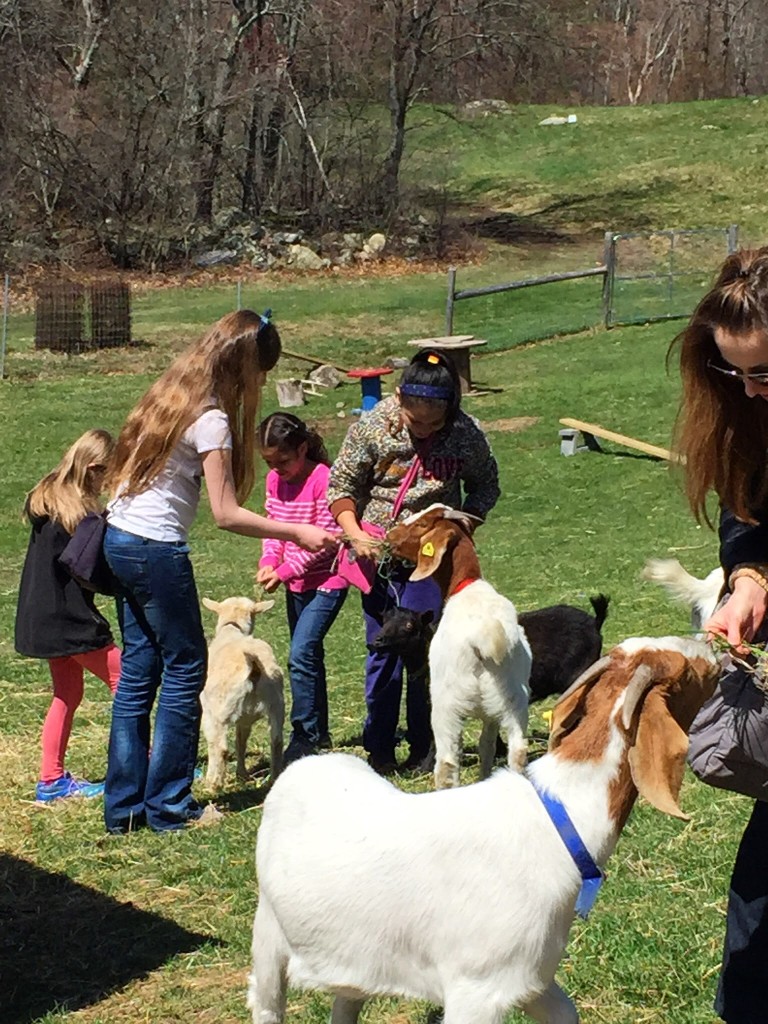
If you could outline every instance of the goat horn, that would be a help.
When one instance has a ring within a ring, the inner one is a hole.
[[[598,678],[608,666],[611,662],[611,657],[607,655],[600,658],[584,671],[558,699],[555,705],[555,707],[563,701],[580,687],[592,682]]]
[[[428,513],[437,510],[442,510],[445,515],[449,511],[455,511],[448,506],[442,503],[433,503],[425,509],[411,514],[402,521],[402,525],[410,525],[417,521]]]
[[[443,517],[448,520],[452,520],[482,522],[482,520],[478,517],[469,513],[451,508],[446,510]]]
[[[629,731],[637,707],[654,682],[654,673],[652,668],[646,664],[640,664],[632,675],[625,692],[625,698],[622,710],[622,721],[625,728]]]

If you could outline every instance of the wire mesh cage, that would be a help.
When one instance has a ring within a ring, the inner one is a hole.
[[[130,291],[128,284],[120,279],[93,283],[89,286],[90,313],[90,334],[92,347],[101,348],[125,346],[131,344],[131,314]]]
[[[35,332],[35,348],[71,353],[82,351],[84,347],[85,311],[85,289],[83,285],[74,282],[51,281],[42,283],[38,288],[36,299]]]
[[[87,285],[71,281],[51,280],[41,283],[37,290],[35,312],[35,348],[74,354],[91,349],[131,345],[131,299],[129,285],[118,278],[91,282]]]

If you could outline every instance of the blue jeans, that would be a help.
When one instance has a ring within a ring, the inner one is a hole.
[[[378,575],[370,593],[361,597],[368,649],[365,672],[365,694],[367,713],[363,734],[364,747],[378,762],[394,762],[397,726],[399,720],[404,666],[402,660],[391,652],[370,651],[370,645],[383,625],[383,612],[398,605],[419,612],[431,610],[437,623],[442,609],[441,591],[432,577],[410,583],[408,578],[413,569],[400,566],[386,581]],[[422,758],[428,753],[432,739],[429,698],[424,678],[413,679],[407,673],[406,706],[407,737],[411,754],[416,758]]]
[[[105,823],[109,831],[122,833],[145,823],[156,831],[177,830],[203,813],[191,791],[198,744],[201,710],[199,698],[206,676],[207,650],[195,583],[187,544],[153,541],[107,526],[104,543],[105,556],[118,582],[118,616],[123,642],[120,678],[113,704],[105,792]],[[150,714],[158,697],[153,736],[150,745]]]
[[[286,607],[291,640],[289,660],[289,670],[292,699],[291,719],[294,737],[315,746],[329,733],[328,700],[323,641],[341,609],[347,594],[347,589],[328,590],[315,590],[298,593],[286,590]]]

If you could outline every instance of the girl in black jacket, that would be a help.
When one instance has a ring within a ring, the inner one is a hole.
[[[93,594],[83,589],[57,561],[78,523],[89,512],[100,511],[99,500],[106,465],[114,445],[110,434],[103,430],[91,430],[82,435],[67,451],[56,468],[39,482],[27,496],[25,511],[32,528],[19,589],[14,642],[18,654],[48,660],[53,686],[53,698],[42,730],[42,761],[35,799],[45,802],[72,796],[97,796],[103,791],[103,785],[76,778],[64,769],[64,760],[75,712],[81,702],[84,688],[84,668],[99,677],[115,692],[120,672],[120,652],[114,643],[109,624],[95,607]]]

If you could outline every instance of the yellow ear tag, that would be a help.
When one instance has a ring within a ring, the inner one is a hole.
[[[550,711],[543,711],[542,716],[548,728],[551,729],[553,713],[550,709]]]
[[[421,553],[426,557],[433,557],[435,552],[434,546],[431,542],[427,542],[422,546]]]
[[[427,362],[431,364],[435,365],[439,364],[440,360],[437,356],[430,354],[427,358]]]

